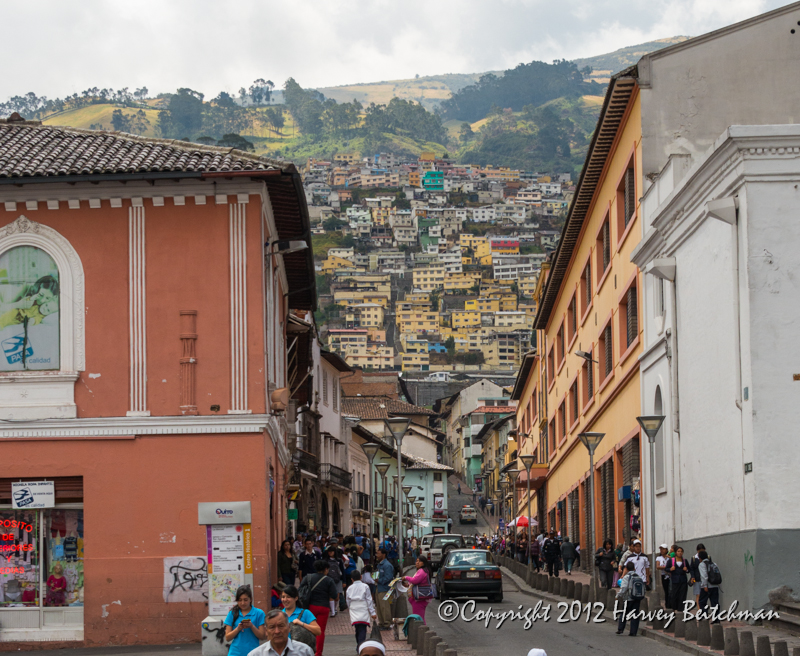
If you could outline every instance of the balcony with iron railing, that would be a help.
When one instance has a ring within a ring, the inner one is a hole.
[[[387,513],[396,513],[396,501],[394,497],[388,496],[387,495],[385,509]]]
[[[365,493],[361,492],[353,492],[351,500],[351,509],[354,511],[362,511],[369,512],[369,495]]]
[[[293,455],[293,461],[299,465],[300,469],[316,476],[319,474],[319,463],[317,457],[313,454],[305,451],[297,447]]]
[[[373,509],[376,511],[383,511],[385,505],[385,501],[386,497],[385,493],[378,492],[374,492],[372,496],[373,496]]]
[[[325,463],[320,466],[319,470],[320,480],[324,483],[335,485],[349,490],[351,488],[352,474],[345,470],[329,463]]]

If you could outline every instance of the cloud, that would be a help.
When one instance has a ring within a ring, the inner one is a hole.
[[[260,77],[273,80],[279,87],[291,75],[303,86],[327,86],[446,73],[465,73],[504,69],[523,62],[592,56],[658,38],[704,33],[780,6],[775,0],[574,0],[570,3],[554,3],[549,0],[405,0],[402,4],[385,0],[297,0],[287,3],[241,0],[225,3],[209,0],[82,0],[78,2],[42,0],[36,3],[15,3],[4,6],[4,37],[0,45],[0,57],[5,64],[0,86],[0,100],[30,91],[50,97],[65,96],[94,86],[115,88],[147,86],[152,92],[167,92],[186,85],[214,97],[221,89],[233,93]]]

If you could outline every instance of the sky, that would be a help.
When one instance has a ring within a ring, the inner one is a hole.
[[[267,0],[40,0],[36,2],[0,0],[4,28],[0,48],[0,101],[32,91],[41,96],[62,97],[93,87],[117,89],[147,87],[152,95],[186,86],[212,97],[224,90],[232,93],[260,78],[272,80],[279,88],[289,76],[305,87],[321,87],[449,73],[470,73],[504,69],[535,60],[571,59],[596,55],[659,38],[681,35],[696,36],[787,4],[776,0],[526,0]]]

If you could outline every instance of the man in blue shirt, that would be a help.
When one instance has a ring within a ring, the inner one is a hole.
[[[390,627],[392,618],[391,600],[384,600],[386,594],[390,589],[389,585],[394,577],[394,568],[388,559],[388,552],[383,546],[377,550],[376,555],[377,566],[375,579],[377,586],[377,612],[379,625],[382,629],[386,629]]]

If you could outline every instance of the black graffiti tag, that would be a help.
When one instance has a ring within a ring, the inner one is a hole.
[[[205,559],[197,557],[196,561],[200,561],[201,565],[195,565],[181,561],[177,564],[170,567],[169,571],[172,575],[173,579],[169,594],[177,590],[186,591],[200,590],[206,585],[208,578],[207,564]],[[203,597],[208,598],[207,592],[202,592]]]

